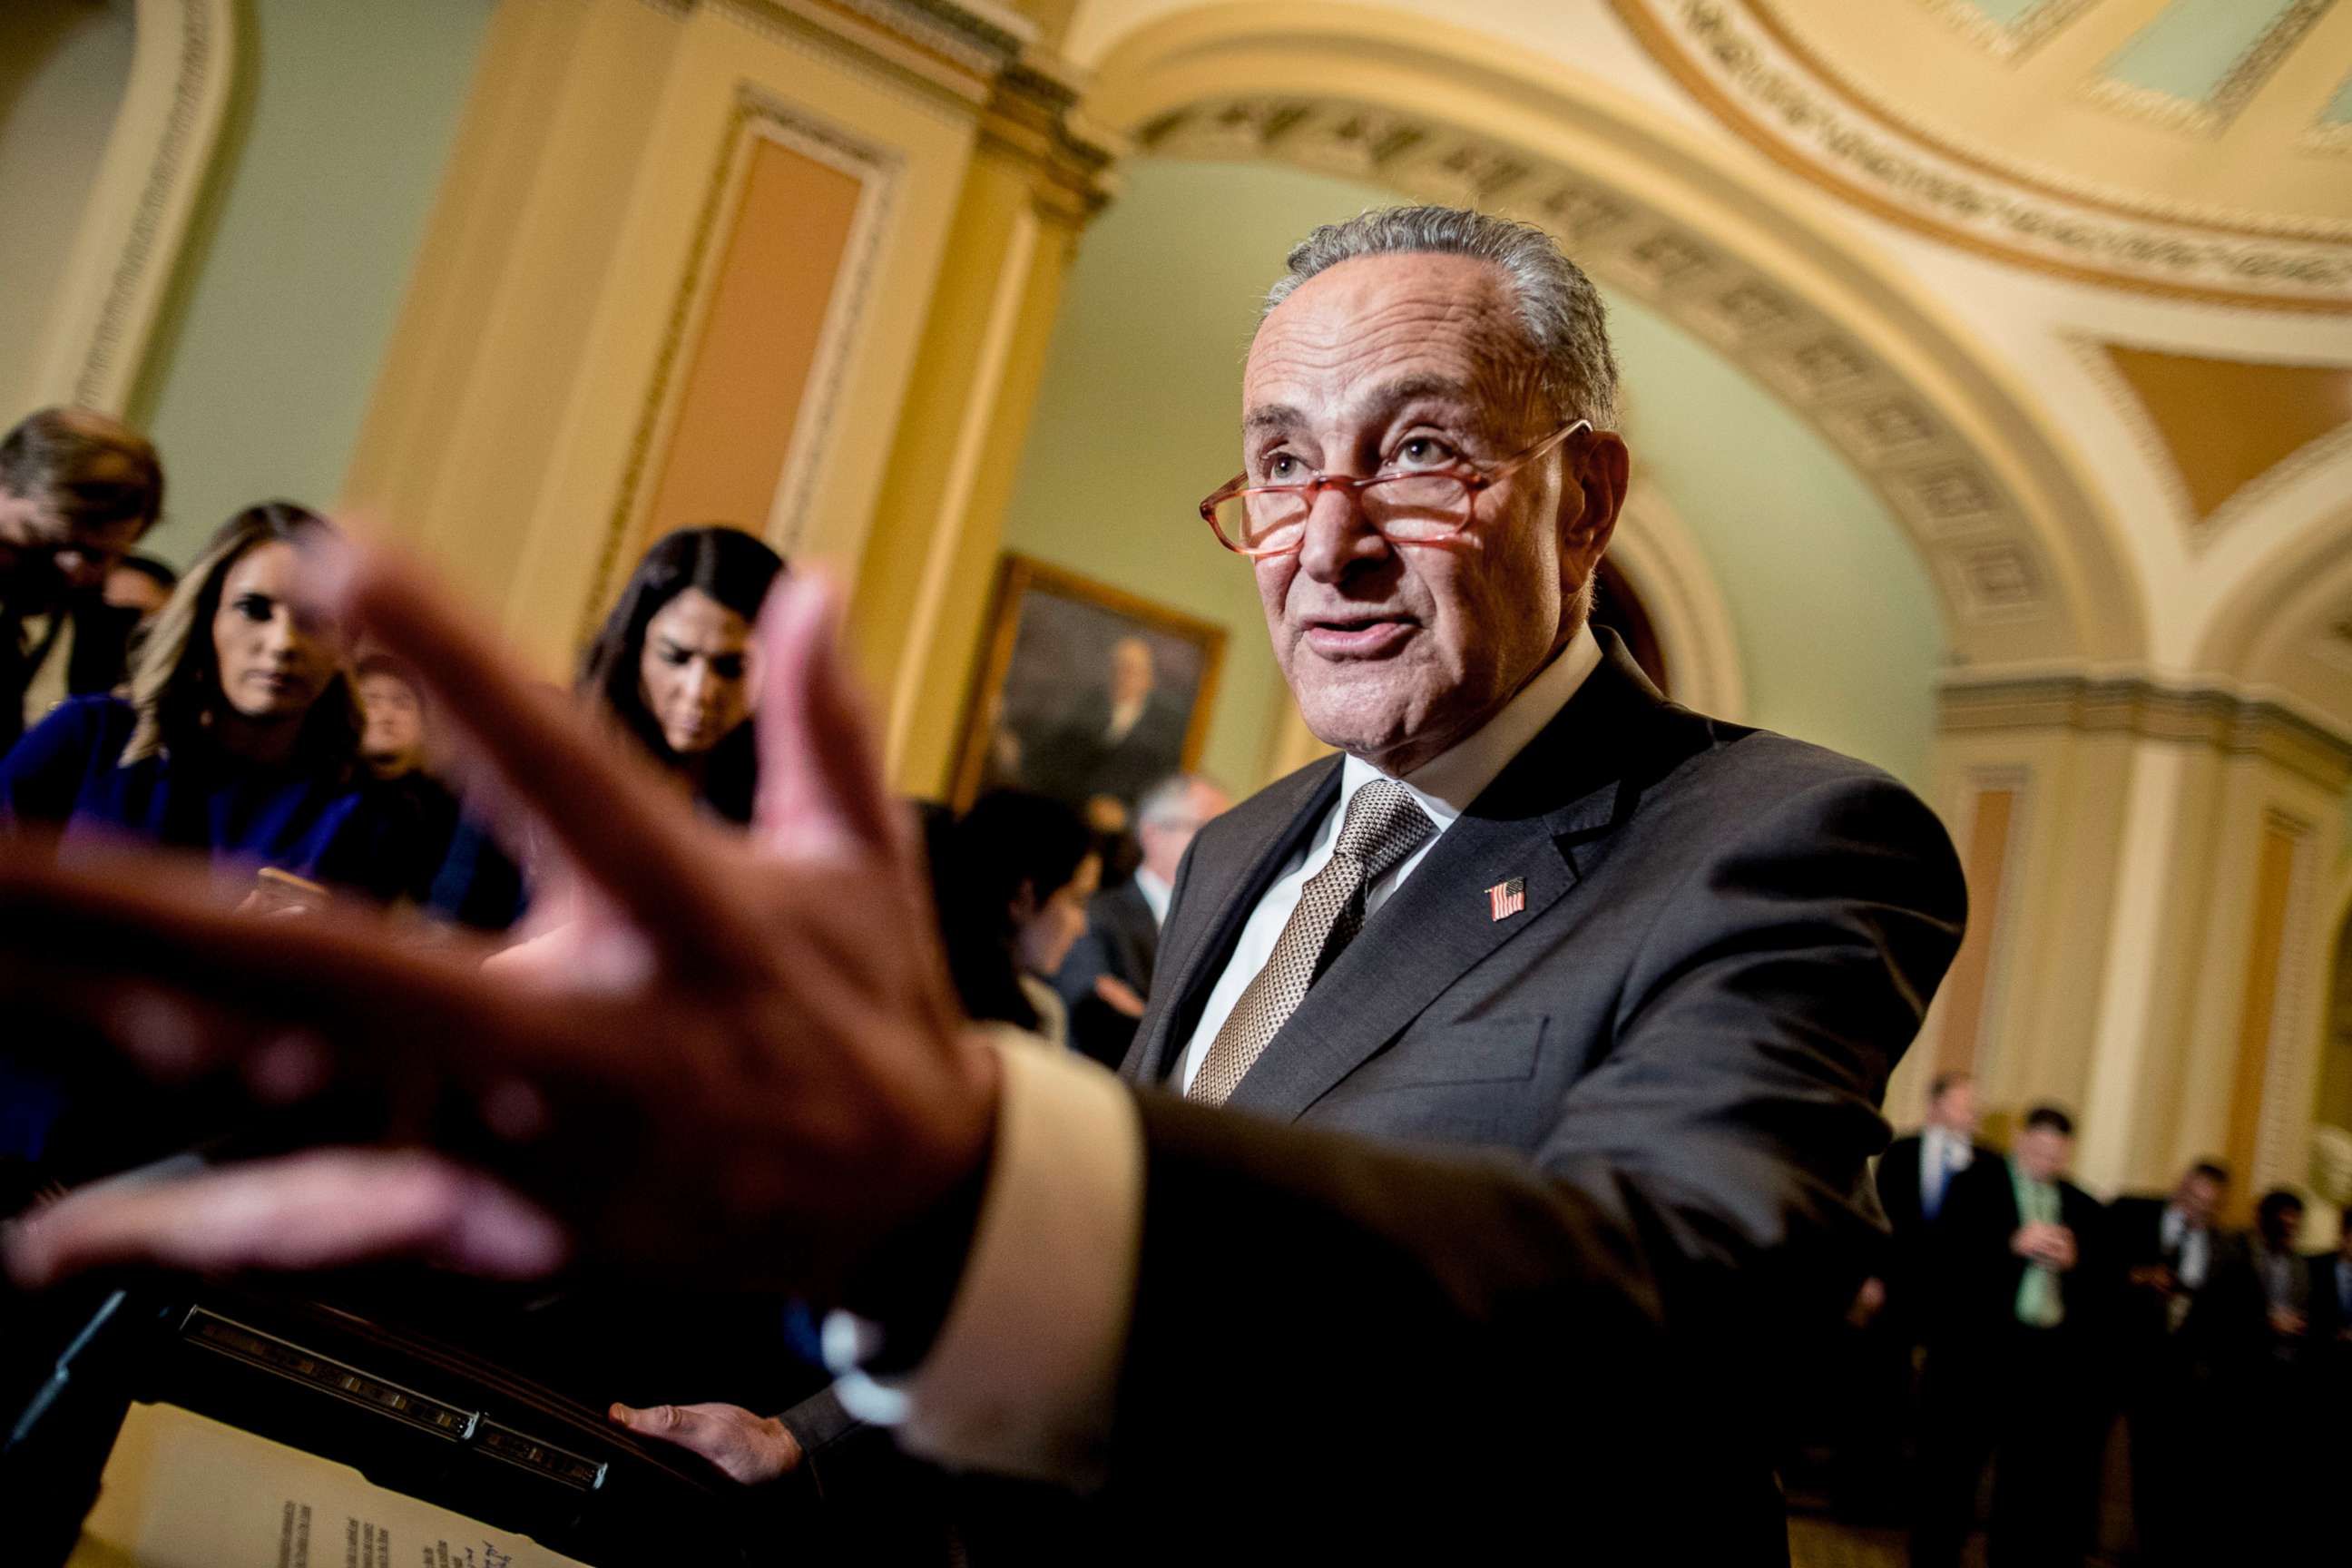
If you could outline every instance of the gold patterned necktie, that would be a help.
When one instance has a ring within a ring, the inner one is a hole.
[[[1214,1038],[1185,1095],[1194,1102],[1223,1103],[1299,1004],[1318,973],[1354,939],[1364,920],[1365,892],[1434,833],[1434,825],[1408,789],[1392,780],[1376,779],[1361,786],[1349,802],[1329,863],[1307,882],[1271,955],[1244,992]]]

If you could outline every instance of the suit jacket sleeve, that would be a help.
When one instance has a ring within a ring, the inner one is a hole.
[[[1877,1222],[1865,1163],[1886,1137],[1877,1101],[1958,942],[1965,895],[1948,838],[1926,807],[1891,781],[1847,778],[1813,786],[1750,821],[1667,901],[1627,978],[1610,1048],[1559,1104],[1536,1165],[1402,1152],[1145,1096],[1146,1199],[1135,1310],[1112,1434],[1110,1484],[1159,1517],[1195,1481],[1199,1446],[1214,1442],[1223,1502],[1311,1482],[1333,1507],[1375,1503],[1395,1479],[1341,1436],[1382,1431],[1411,1446],[1419,1481],[1497,1495],[1538,1471],[1570,1511],[1626,1518],[1668,1478],[1685,1489],[1710,1455],[1754,1448],[1748,1381],[1790,1319],[1842,1310]]]

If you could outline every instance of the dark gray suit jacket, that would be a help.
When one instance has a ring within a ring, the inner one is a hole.
[[[1183,1493],[1213,1465],[1222,1504],[1293,1520],[1303,1545],[1357,1531],[1373,1547],[1424,1527],[1454,1542],[1540,1526],[1556,1550],[1593,1561],[1782,1562],[1787,1549],[1765,1416],[1787,1344],[1849,1300],[1880,1225],[1865,1164],[1887,1140],[1878,1101],[1960,939],[1966,900],[1959,867],[1934,814],[1894,780],[1851,759],[1666,703],[1612,637],[1602,663],[1567,707],[1448,830],[1321,978],[1235,1090],[1225,1113],[1146,1093],[1147,1190],[1141,1272],[1110,1467],[1113,1512],[1185,1535]],[[1297,773],[1204,827],[1188,857],[1161,939],[1157,986],[1123,1074],[1143,1087],[1163,1086],[1255,903],[1338,798],[1336,757]],[[1523,878],[1525,910],[1496,921],[1486,889]]]

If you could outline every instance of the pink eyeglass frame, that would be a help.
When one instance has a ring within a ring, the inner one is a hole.
[[[1437,469],[1404,474],[1387,473],[1363,477],[1318,475],[1300,484],[1250,486],[1244,472],[1201,501],[1199,512],[1223,547],[1254,561],[1296,552],[1304,545],[1303,527],[1297,541],[1281,546],[1249,549],[1228,538],[1215,519],[1216,509],[1226,501],[1253,495],[1293,494],[1304,497],[1310,510],[1316,499],[1326,489],[1344,489],[1360,494],[1366,487],[1409,479],[1449,478],[1465,487],[1465,502],[1461,520],[1445,538],[1466,529],[1475,519],[1477,495],[1540,458],[1580,432],[1595,429],[1589,419],[1577,419],[1520,452],[1486,469],[1471,466],[1468,473]]]

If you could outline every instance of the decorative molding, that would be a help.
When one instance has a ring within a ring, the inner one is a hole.
[[[1126,150],[1122,141],[1087,126],[1076,110],[1081,88],[1056,58],[1034,51],[1003,70],[980,124],[981,145],[1029,165],[1033,170],[1038,216],[1070,227],[1083,227],[1109,200],[1114,165]]]
[[[2221,134],[2336,0],[2296,0],[2234,61],[2208,99],[2192,100],[2105,76],[2087,85],[2086,93],[2095,102],[2168,126],[2208,137]]]
[[[754,140],[770,139],[855,177],[862,190],[811,366],[808,395],[803,399],[764,532],[787,555],[798,542],[827,456],[831,426],[883,244],[904,161],[898,153],[837,129],[747,83],[739,88],[696,223],[631,441],[617,494],[609,510],[580,625],[582,641],[593,634],[623,574],[622,552],[637,526],[648,469],[670,432],[685,346],[709,301],[723,219],[742,180]]]
[[[1928,9],[1947,20],[1997,58],[2008,61],[2018,60],[2100,0],[2040,0],[2035,6],[2007,24],[1993,19],[1970,0],[1922,0]]]
[[[2265,812],[2265,829],[2284,834],[2293,844],[2268,1030],[2250,1191],[2284,1184],[2303,1184],[2309,1173],[2308,1143],[2313,1123],[2314,1054],[2323,1036],[2325,1020],[2314,1005],[2315,924],[2319,912],[2318,825],[2302,816],[2273,807]]]
[[[780,17],[793,16],[856,44],[875,41],[859,34],[877,34],[984,86],[1035,41],[1036,28],[1024,17],[993,5],[960,5],[949,0],[714,0],[761,29]],[[902,50],[892,50],[892,64],[906,64]],[[685,0],[686,10],[700,0]]]
[[[1822,432],[1906,526],[1939,583],[1958,627],[2004,626],[2055,612],[2051,574],[2020,502],[1987,462],[1948,426],[1901,374],[1790,290],[1628,192],[1516,148],[1498,147],[1448,124],[1392,108],[1305,94],[1215,100],[1160,114],[1141,127],[1136,140],[1144,151],[1187,158],[1279,160],[1389,185],[1414,195],[1500,210],[1549,228],[1590,273],[1641,299],[1738,363]]]
[[[88,200],[37,361],[36,395],[122,414],[142,370],[146,349],[230,104],[236,60],[237,8],[233,0],[139,0],[132,66],[111,137]]]
[[[1706,109],[1773,160],[1872,213],[1972,251],[2046,274],[2215,302],[2326,311],[2352,310],[2352,245],[2333,237],[2342,225],[2307,225],[2326,236],[2281,234],[2179,216],[2149,216],[2130,206],[2050,188],[1988,167],[1983,161],[1936,143],[1924,131],[1895,123],[1825,83],[1822,72],[1799,57],[1777,28],[1736,0],[1612,0],[1617,12],[1645,47]]]
[[[2329,729],[2278,703],[2210,687],[2172,687],[2145,678],[2067,675],[1975,678],[1948,674],[1938,683],[1938,731],[1952,734],[2002,731],[2069,731],[2085,734],[2122,734],[2146,740],[2204,746],[2231,756],[2256,756],[2335,793],[2352,785],[2352,735]]]

